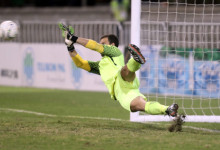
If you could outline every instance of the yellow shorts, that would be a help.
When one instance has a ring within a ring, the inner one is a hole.
[[[118,100],[122,107],[129,111],[131,111],[130,108],[130,104],[132,100],[139,96],[142,96],[146,101],[147,99],[144,95],[140,93],[139,88],[139,84],[140,84],[138,79],[136,77],[133,82],[124,81],[121,76],[120,70],[119,72],[116,79],[114,87],[114,91],[116,99]]]

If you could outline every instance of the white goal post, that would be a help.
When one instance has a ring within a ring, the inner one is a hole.
[[[189,3],[185,0],[179,0],[175,1],[169,0],[161,2],[138,0],[131,0],[131,43],[135,44],[140,47],[143,54],[148,60],[146,64],[143,65],[137,75],[140,81],[140,91],[147,96],[148,100],[153,101],[158,101],[162,104],[166,105],[170,105],[175,102],[179,104],[179,113],[187,115],[185,122],[220,122],[220,14],[216,12],[220,5],[213,0],[208,4],[204,2],[204,4],[196,4],[196,0]],[[173,118],[162,115],[149,115],[142,112],[138,112],[134,113],[130,113],[130,121],[136,122],[157,121],[169,121]]]

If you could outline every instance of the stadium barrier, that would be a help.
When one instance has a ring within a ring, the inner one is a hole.
[[[15,86],[35,87],[42,88],[47,88],[68,89],[88,91],[108,91],[101,79],[99,75],[93,74],[78,68],[75,65],[70,58],[68,53],[64,44],[55,44],[23,43],[10,43],[12,44],[4,43],[0,43],[0,85]],[[77,52],[85,59],[93,61],[97,61],[101,59],[101,55],[97,52],[91,51],[79,45],[75,45]]]
[[[19,86],[41,87],[46,88],[51,88],[72,89],[92,91],[107,91],[107,89],[99,76],[94,74],[89,73],[76,67],[68,55],[62,34],[58,27],[58,23],[50,22],[23,21],[19,23],[20,31],[18,37],[11,41],[5,41],[1,39],[0,44],[0,81],[0,85]],[[122,41],[121,33],[123,33],[120,22],[79,22],[75,23],[69,22],[65,24],[73,25],[76,35],[98,41],[101,36],[105,34],[116,34]],[[79,49],[78,53],[85,59],[93,61],[97,61],[101,58],[100,54],[93,51],[90,51],[79,45],[75,45],[76,49]],[[120,46],[123,52],[124,47]]]
[[[189,52],[189,58],[185,57],[180,57],[169,54],[164,57],[160,56],[159,53],[162,52],[162,45],[158,45],[150,46],[146,45],[142,47],[142,52],[145,58],[151,58],[141,67],[140,72],[141,92],[150,94],[151,93],[172,95],[187,96],[197,96],[213,98],[220,98],[220,63],[217,61],[210,61],[194,60],[191,52]],[[217,53],[220,54],[220,51]]]
[[[14,78],[18,78],[22,75],[18,71],[14,71],[19,68],[18,64],[20,64],[20,72],[25,73],[24,67],[28,70],[22,79],[22,80],[26,77],[30,77],[30,70],[27,69],[30,64],[24,62],[24,60],[20,60],[20,63],[15,61],[19,59],[24,59],[25,51],[28,47],[32,47],[34,55],[29,55],[30,59],[37,60],[40,55],[43,56],[51,55],[51,53],[58,53],[62,50],[59,49],[65,49],[65,46],[62,44],[64,40],[63,39],[60,31],[56,22],[45,22],[23,21],[19,23],[20,27],[20,33],[17,38],[11,41],[0,41],[1,57],[1,73],[4,77],[8,76],[12,76]],[[210,23],[196,24],[188,23],[184,22],[184,24],[171,22],[142,22],[141,25],[142,30],[147,31],[147,34],[140,33],[142,38],[141,41],[141,45],[148,45],[149,47],[158,46],[172,47],[175,49],[179,48],[184,45],[187,45],[187,47],[196,49],[197,47],[206,48],[212,49],[220,47],[220,36],[219,32],[220,24],[216,23]],[[64,22],[67,24],[72,25],[75,29],[75,35],[99,41],[100,36],[107,34],[115,34],[119,37],[121,45],[121,49],[123,50],[125,45],[129,44],[130,38],[130,22],[126,22],[122,24],[118,22],[103,22],[98,21],[94,22]],[[9,85],[13,84],[16,86],[21,85],[25,85],[23,81],[20,81],[12,82],[16,79],[11,79],[11,81],[4,80],[3,77],[0,83],[2,85]],[[42,71],[43,65],[46,65],[36,62],[35,67],[39,69],[32,72],[36,75],[37,71]],[[202,37],[199,31],[205,29],[207,37]],[[13,48],[13,54],[21,57],[14,57],[14,59],[5,59],[11,57],[13,58],[10,54],[12,50]],[[89,56],[94,56],[89,53],[85,53],[82,57],[89,58]],[[212,82],[212,84],[217,84],[213,87],[216,87],[218,92],[219,86],[219,82]],[[220,80],[218,74],[216,71],[215,76],[215,80],[218,81]],[[184,81],[190,76],[185,74]],[[56,60],[51,58],[51,62],[55,63]],[[58,65],[58,68],[65,68],[61,65]],[[157,77],[154,81],[159,80],[157,75],[153,77]],[[169,53],[169,49],[165,49],[165,52]],[[183,50],[177,52],[185,52],[185,48]],[[14,62],[17,65],[9,65]],[[142,73],[148,71],[142,69]],[[48,87],[56,87],[54,84]],[[93,57],[97,60],[100,57]],[[21,54],[17,54],[19,50]],[[195,76],[198,73],[194,72]],[[57,66],[51,65],[55,68]],[[38,56],[35,54],[40,53]],[[198,65],[202,67],[202,64]],[[59,84],[57,87],[60,88]],[[102,81],[97,81],[98,83]],[[182,56],[185,58],[185,55]],[[208,56],[212,57],[213,55]],[[76,79],[77,82],[79,79]],[[176,41],[175,43],[172,41]],[[147,44],[151,43],[151,45]],[[64,64],[68,62],[62,63]]]
[[[44,22],[38,21],[23,21],[21,22],[15,21],[19,26],[20,33],[19,33],[18,37],[13,40],[9,41],[5,41],[2,39],[0,39],[0,42],[10,42],[29,43],[64,43],[64,40],[62,36],[62,32],[60,30],[58,26],[58,22],[42,21]],[[110,21],[100,22],[102,21],[86,22],[65,22],[61,21],[64,23],[72,26],[75,30],[75,35],[80,36],[78,37],[83,37],[97,41],[99,41],[101,36],[105,34],[114,34],[118,36],[121,43],[125,43],[123,41],[123,32],[121,24],[118,22]]]
[[[211,49],[220,48],[220,23],[191,23],[183,22],[185,23],[177,22],[162,22],[151,21],[147,22],[141,22],[141,30],[146,32],[141,33],[141,45],[162,45],[167,47],[182,48],[194,48],[192,49],[200,48],[204,48]],[[120,23],[116,21],[98,21],[90,22],[92,21],[82,22],[73,22],[67,21],[63,23],[71,25],[75,28],[75,34],[78,36],[87,38],[92,39],[98,41],[101,36],[107,34],[114,34],[118,36],[120,41],[120,45],[129,45],[130,41],[131,26],[129,22]],[[9,42],[32,43],[63,43],[63,39],[57,22],[43,21],[14,21],[19,24],[20,29],[20,33],[17,38]],[[4,40],[0,39],[0,43],[5,42]]]

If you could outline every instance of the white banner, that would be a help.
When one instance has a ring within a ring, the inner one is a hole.
[[[45,88],[73,89],[93,91],[107,91],[107,89],[102,81],[100,76],[83,70],[76,67],[72,61],[64,44],[29,44],[25,43],[23,44],[17,43],[10,44],[6,43],[0,43],[0,68],[1,72],[0,85],[21,86],[25,86]],[[101,55],[99,53],[90,50],[79,45],[75,45],[77,51],[83,59],[94,61],[98,61],[101,59]]]
[[[20,61],[21,63],[21,56],[20,45],[15,43],[12,44],[2,43],[0,45],[0,84],[3,85],[16,86],[20,86],[21,84],[21,66],[22,68]]]

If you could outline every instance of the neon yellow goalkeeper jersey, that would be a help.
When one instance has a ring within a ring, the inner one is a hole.
[[[116,77],[118,73],[124,65],[124,57],[121,52],[117,47],[109,45],[103,45],[104,49],[104,52],[101,54],[103,55],[102,59],[98,62],[94,62],[88,61],[89,64],[91,68],[91,72],[98,74],[100,74],[103,81],[107,87],[112,99],[114,99],[114,85]]]

